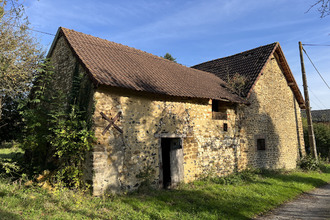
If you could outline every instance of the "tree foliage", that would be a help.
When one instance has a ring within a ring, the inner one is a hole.
[[[230,89],[237,94],[241,96],[243,96],[244,89],[246,85],[247,80],[245,76],[240,75],[239,73],[235,73],[234,75],[230,77],[228,73],[227,78],[227,83]]]
[[[163,57],[163,58],[167,59],[176,63],[176,58],[173,57],[170,53],[166,53]]]
[[[32,35],[29,30],[29,23],[27,18],[24,14],[24,6],[17,0],[0,0],[0,79],[0,112],[4,103],[2,101],[6,97],[10,97],[12,99],[23,94],[27,94],[32,85],[31,81],[36,69],[42,55],[42,50],[39,43]]]
[[[322,18],[323,18],[329,15],[330,15],[330,0],[317,0],[308,10],[307,12],[311,10],[312,8],[317,7],[318,12],[319,11],[321,19]]]
[[[22,122],[22,118],[17,108],[21,100],[21,97],[13,99],[13,98],[8,96],[4,98],[3,102],[2,111],[2,115],[0,123],[0,143],[4,142],[5,141],[9,142],[13,140],[17,140],[20,136],[23,124]]]
[[[52,87],[54,73],[53,68],[50,62],[45,61],[41,66],[34,82],[34,85],[28,99],[20,106],[25,125],[24,134],[21,146],[25,151],[25,159],[29,170],[35,173],[39,173],[46,169],[51,170],[54,175],[51,176],[52,183],[75,188],[80,188],[85,186],[83,179],[83,167],[85,158],[87,153],[93,146],[94,136],[85,114],[79,110],[79,106],[74,103],[70,106],[63,100],[66,100],[65,96],[60,89]],[[71,92],[75,95],[75,90]],[[80,86],[75,89],[79,90]]]
[[[313,123],[314,132],[317,149],[318,153],[322,158],[326,158],[330,159],[330,124],[320,123]],[[303,119],[303,125],[305,146],[308,153],[310,151],[309,148],[308,128],[307,121],[306,119]]]

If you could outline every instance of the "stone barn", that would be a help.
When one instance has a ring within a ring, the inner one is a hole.
[[[221,176],[252,166],[271,168],[294,168],[304,145],[299,107],[304,107],[304,101],[301,95],[278,43],[272,44],[242,53],[238,59],[225,58],[212,61],[190,68],[148,53],[126,46],[64,28],[59,28],[48,55],[55,68],[54,86],[60,87],[68,96],[78,81],[80,90],[75,99],[92,118],[97,142],[89,156],[86,178],[93,183],[93,195],[101,195],[107,191],[118,192],[136,189],[146,181],[159,188],[175,187],[178,183],[192,181],[204,174],[212,173]],[[232,73],[238,73],[247,77],[243,92],[235,94],[230,86]],[[225,72],[229,77],[222,77]]]
[[[251,104],[241,109],[242,118],[240,126],[242,139],[241,142],[241,160],[242,166],[251,165],[257,167],[276,169],[281,168],[292,169],[296,167],[296,161],[305,154],[302,124],[300,110],[305,108],[304,100],[287,62],[279,43],[274,43],[263,46],[234,55],[206,62],[192,67],[193,68],[209,72],[214,74],[228,83],[233,82],[235,78],[240,77],[245,80],[238,94]]]

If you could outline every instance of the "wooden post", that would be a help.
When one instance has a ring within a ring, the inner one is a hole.
[[[303,56],[303,48],[301,43],[299,40],[299,46],[301,65],[302,75],[304,91],[305,101],[306,108],[306,112],[308,127],[308,132],[310,149],[312,154],[315,158],[318,163],[318,158],[315,139],[313,128],[312,119],[310,108],[310,104],[308,90],[307,81],[304,63]]]

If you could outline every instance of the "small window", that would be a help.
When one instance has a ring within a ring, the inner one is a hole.
[[[266,150],[265,143],[265,139],[264,138],[260,138],[258,139],[257,140],[257,150]]]
[[[217,100],[212,100],[212,119],[219,120],[227,120],[227,106],[223,104],[224,103]]]
[[[223,125],[223,129],[226,133],[228,130],[228,125],[229,124],[225,123]]]

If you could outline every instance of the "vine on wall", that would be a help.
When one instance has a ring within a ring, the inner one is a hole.
[[[25,125],[24,136],[21,145],[25,152],[25,159],[28,163],[28,169],[34,173],[40,173],[44,170],[50,170],[52,174],[49,179],[51,183],[72,188],[82,188],[86,186],[83,180],[83,167],[86,153],[92,149],[92,144],[95,139],[93,131],[90,130],[90,122],[87,118],[86,110],[81,112],[81,104],[76,101],[79,96],[80,84],[82,77],[74,76],[70,100],[74,100],[68,104],[62,88],[53,88],[54,71],[50,61],[44,61],[35,80],[33,89],[27,101],[21,104],[22,114]]]

